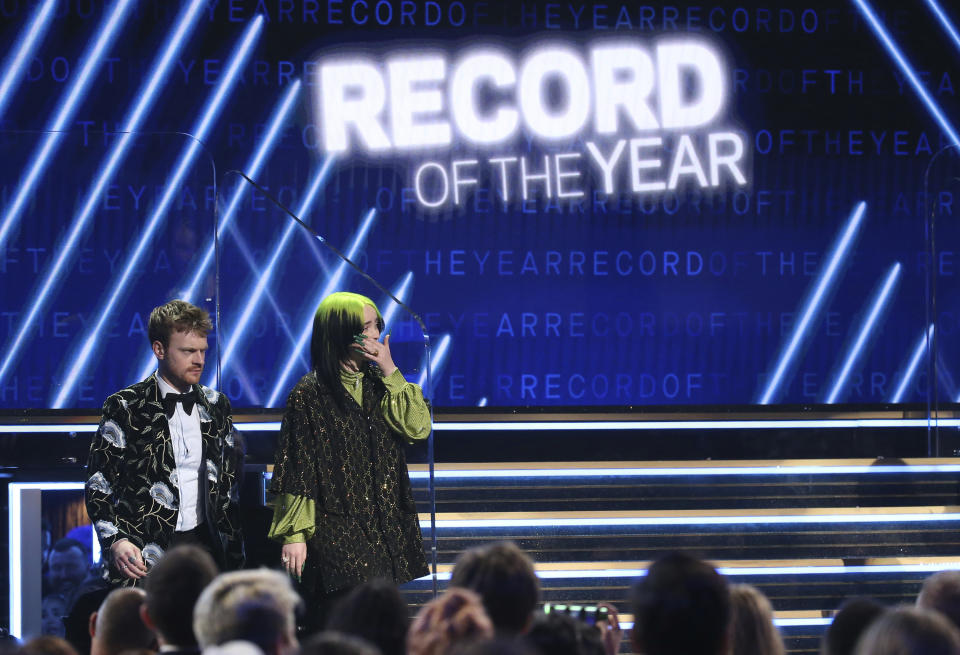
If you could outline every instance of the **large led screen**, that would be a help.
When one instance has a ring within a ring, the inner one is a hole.
[[[0,137],[2,184],[0,231],[0,397],[7,408],[89,408],[153,370],[145,326],[151,308],[177,296],[204,305],[216,319],[206,377],[239,407],[278,407],[309,363],[309,330],[318,297],[333,289],[361,291],[389,310],[400,368],[427,384],[437,407],[951,403],[959,400],[956,182],[958,178],[960,11],[946,3],[861,0],[837,3],[444,2],[429,0],[2,1],[1,2]]]

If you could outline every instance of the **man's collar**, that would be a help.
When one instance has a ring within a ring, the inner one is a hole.
[[[155,371],[154,376],[157,382],[161,398],[169,393],[182,393],[162,378],[158,371]],[[185,391],[188,393],[194,389],[192,385]]]

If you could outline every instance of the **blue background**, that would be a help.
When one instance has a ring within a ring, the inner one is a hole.
[[[116,143],[122,126],[174,25],[181,4],[137,1],[65,127],[65,134],[7,243],[0,243],[0,342],[11,367],[0,376],[0,397],[5,408],[92,408],[143,374],[148,352],[144,326],[151,307],[180,295],[212,242],[217,207],[222,220],[238,187],[236,216],[219,243],[219,265],[204,273],[195,301],[221,313],[210,356],[216,360],[289,220],[263,195],[230,171],[242,170],[295,212],[323,162],[312,117],[317,57],[349,50],[378,58],[400,48],[433,48],[454,54],[476,42],[495,42],[515,53],[543,40],[566,40],[576,49],[605,36],[625,37],[646,45],[666,33],[710,38],[723,52],[730,70],[728,120],[741,131],[749,150],[749,186],[698,194],[686,191],[659,197],[605,197],[594,183],[582,205],[539,200],[502,206],[486,191],[474,193],[464,207],[430,212],[408,201],[417,156],[378,160],[356,155],[335,160],[305,218],[336,249],[348,250],[373,209],[369,233],[358,242],[357,264],[389,290],[412,273],[406,301],[423,319],[434,347],[433,395],[436,406],[737,405],[757,403],[837,238],[860,203],[865,203],[862,226],[771,402],[795,404],[824,403],[870,309],[870,298],[893,265],[901,264],[899,281],[835,401],[862,404],[958,400],[951,368],[957,369],[956,155],[937,158],[926,195],[923,179],[932,155],[952,140],[869,28],[856,4],[788,2],[773,8],[736,3],[653,5],[614,2],[516,3],[213,1],[206,3],[127,153],[73,246],[64,245],[85,197]],[[309,322],[314,294],[328,282],[336,260],[298,229],[283,253],[266,295],[237,341],[236,361],[209,366],[209,380],[227,392],[235,406],[281,406],[285,391],[306,369],[303,354],[284,378],[294,336]],[[48,130],[114,2],[61,1],[2,113],[2,199],[5,214],[44,135],[22,131]],[[947,121],[959,114],[955,88],[960,48],[924,2],[871,4]],[[120,284],[118,274],[157,204],[191,132],[255,16],[265,16],[255,44],[168,210],[101,331],[91,322]],[[392,324],[400,367],[416,378],[423,365],[418,326],[400,313]],[[13,1],[0,4],[5,64],[39,5]],[[931,323],[936,325],[935,353],[918,364],[902,397],[894,396],[917,344]],[[274,140],[266,128],[296,81],[301,84]],[[340,285],[382,299],[383,294],[360,276],[347,272]],[[74,379],[68,373],[88,339],[93,347]],[[270,148],[257,168],[250,164],[267,141]],[[468,151],[429,155],[443,162]],[[960,15],[947,6],[947,19],[960,25]],[[559,275],[545,265],[559,256]],[[633,267],[618,273],[617,258]],[[935,266],[927,266],[932,238]],[[557,150],[583,150],[574,142]]]

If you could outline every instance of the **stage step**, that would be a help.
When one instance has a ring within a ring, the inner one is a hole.
[[[713,562],[732,582],[758,586],[772,601],[780,629],[791,653],[817,652],[820,637],[835,610],[848,597],[866,595],[890,605],[913,602],[924,578],[939,570],[960,568],[960,517],[957,459],[921,458],[904,460],[864,459],[803,460],[445,463],[433,467],[437,515],[422,510],[420,517],[428,551],[435,528],[439,568],[436,582],[428,577],[407,585],[405,590],[414,605],[427,601],[434,584],[445,589],[454,560],[465,549],[500,539],[511,539],[534,558],[545,601],[584,604],[611,602],[621,609],[623,623],[630,624],[629,587],[654,559],[670,550],[683,550]],[[428,509],[428,467],[412,464],[411,475],[420,510]]]
[[[654,509],[678,510],[889,506],[904,505],[952,505],[957,501],[960,466],[955,458],[898,460],[806,460],[667,462],[523,462],[476,464],[441,463],[435,466],[437,512],[468,512],[536,511],[562,508],[567,511]],[[425,481],[428,475],[426,465],[410,465],[418,501],[427,502]]]

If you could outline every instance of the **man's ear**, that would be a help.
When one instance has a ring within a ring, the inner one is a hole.
[[[284,655],[288,653],[293,653],[299,651],[299,643],[295,634],[295,631],[284,630],[280,636],[278,636],[275,647],[277,655]]]
[[[141,603],[139,610],[140,618],[146,627],[153,632],[156,633],[156,627],[150,616],[149,612],[147,608],[146,603]]]
[[[153,352],[158,360],[163,360],[165,357],[165,349],[162,343],[158,339],[151,344]]]
[[[88,631],[91,638],[94,638],[96,634],[96,623],[98,615],[98,611],[93,611],[90,616],[88,623]]]
[[[532,627],[534,619],[534,615],[532,612],[527,619],[520,633],[521,635],[525,635],[529,632]]]

